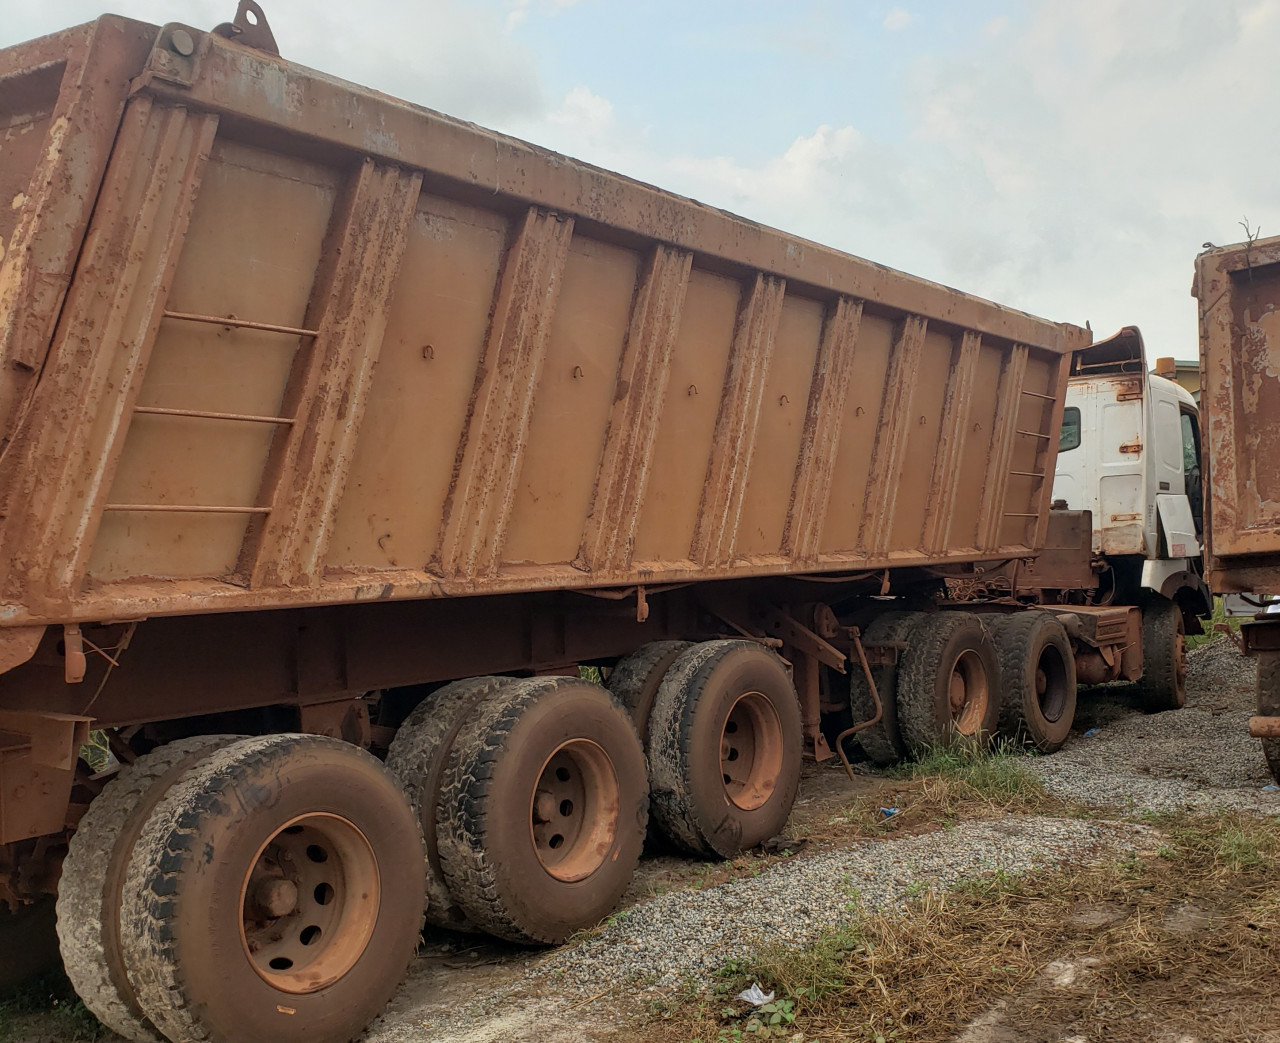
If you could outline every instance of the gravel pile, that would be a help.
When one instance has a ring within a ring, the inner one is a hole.
[[[849,918],[855,909],[898,910],[923,886],[942,888],[1001,869],[1016,874],[1150,846],[1152,833],[1143,826],[1034,816],[1009,818],[885,841],[869,841],[776,864],[754,878],[741,878],[704,891],[682,890],[638,904],[589,939],[537,958],[517,980],[507,982],[463,1008],[408,1004],[384,1018],[368,1037],[369,1043],[396,1043],[413,1039],[476,1040],[555,1038],[549,1016],[553,1008],[575,1010],[594,998],[637,990],[668,991],[688,983],[705,987],[727,959],[745,957],[764,942],[802,943]],[[539,1035],[512,1034],[512,1012],[530,992],[542,997]],[[618,1008],[613,997],[604,1007]]]
[[[1124,686],[1105,687],[1092,697],[1083,693],[1075,731],[1065,747],[1053,756],[1032,760],[1029,765],[1042,776],[1050,792],[1073,802],[1139,812],[1239,810],[1280,814],[1280,794],[1266,766],[1259,742],[1247,735],[1247,723],[1252,711],[1256,675],[1253,661],[1242,656],[1231,642],[1221,638],[1188,654],[1187,706],[1180,710],[1151,715],[1143,714]]]

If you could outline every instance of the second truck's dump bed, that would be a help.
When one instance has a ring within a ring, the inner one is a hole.
[[[834,571],[1031,555],[1042,541],[1070,351],[1089,335],[926,282],[320,74],[211,34],[109,18],[0,53],[0,438],[0,624],[14,624],[558,587],[615,586],[770,573]]]
[[[1209,460],[1206,501],[1209,586],[1216,592],[1280,593],[1280,436],[1280,343],[1280,237],[1209,250],[1198,257],[1193,292],[1198,297],[1200,316],[1201,413]]]

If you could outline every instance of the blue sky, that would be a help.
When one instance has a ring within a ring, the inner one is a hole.
[[[1196,355],[1196,311],[1188,294],[1194,258],[1204,241],[1237,242],[1243,216],[1266,235],[1280,233],[1280,178],[1274,169],[1280,119],[1280,0],[975,0],[954,3],[688,0],[364,0],[359,5],[267,0],[265,10],[287,58],[519,136],[821,242],[1054,319],[1090,324],[1103,336],[1126,322],[1142,326],[1151,354]],[[10,8],[0,26],[0,46],[90,19],[110,2],[118,14],[207,28],[233,14],[234,0],[49,0]]]

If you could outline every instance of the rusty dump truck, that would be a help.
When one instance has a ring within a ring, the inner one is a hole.
[[[735,855],[778,832],[792,808],[802,757],[846,756],[852,735],[876,761],[1002,728],[1049,752],[1064,741],[1074,712],[1077,662],[1091,680],[1147,678],[1154,708],[1179,704],[1182,618],[1192,613],[1168,580],[1127,604],[1104,579],[1086,511],[1049,509],[1067,385],[1089,367],[1087,330],[1032,317],[808,242],[282,60],[260,8],[245,0],[235,20],[210,32],[109,17],[0,52],[0,897],[15,911],[56,893],[61,958],[77,990],[100,1020],[132,1040],[348,1040],[382,1009],[416,949],[423,920],[527,943],[554,943],[608,914],[625,890],[650,827],[700,857]]]
[[[1280,237],[1205,250],[1197,259],[1192,293],[1198,299],[1202,414],[1206,435],[1205,511],[1207,580],[1215,593],[1238,596],[1257,610],[1256,617],[1240,626],[1244,650],[1257,658],[1258,714],[1250,720],[1250,734],[1260,739],[1271,774],[1280,782],[1280,616],[1273,611],[1280,589],[1280,399]]]

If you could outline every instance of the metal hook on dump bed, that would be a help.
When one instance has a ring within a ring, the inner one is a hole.
[[[214,28],[214,33],[256,49],[279,56],[278,46],[262,9],[254,0],[240,0],[235,18],[232,22],[221,24]]]

